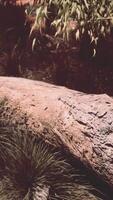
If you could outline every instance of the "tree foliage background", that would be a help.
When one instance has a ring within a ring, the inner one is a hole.
[[[5,74],[16,76],[23,76],[38,80],[45,80],[56,84],[68,86],[73,89],[81,90],[89,93],[92,92],[101,92],[101,93],[110,91],[110,95],[113,91],[111,86],[113,83],[113,9],[113,0],[37,0],[0,0],[0,66],[2,65],[6,70]]]
[[[32,48],[34,48],[35,44],[36,43],[39,36],[39,32],[44,35],[44,33],[46,37],[49,36],[50,41],[57,45],[55,46],[58,48],[60,43],[64,43],[65,45],[69,45],[69,43],[72,37],[75,41],[81,41],[84,35],[88,34],[90,41],[90,43],[93,47],[93,56],[95,56],[96,52],[96,48],[99,38],[102,38],[111,36],[111,30],[113,26],[113,1],[111,0],[55,0],[36,0],[32,1],[26,0],[1,0],[0,2],[2,5],[11,4],[24,5],[26,14],[33,19],[32,22],[33,22],[30,33],[31,35],[34,30],[36,31],[37,29],[37,36],[35,33],[35,37],[33,41]]]
[[[64,42],[68,44],[70,40],[72,33],[75,38],[76,41],[80,41],[82,39],[83,35],[87,33],[90,38],[90,43],[93,43],[93,57],[96,53],[96,49],[97,43],[99,38],[110,36],[112,27],[113,25],[113,1],[111,0],[57,0],[40,0],[38,1],[34,1],[34,3],[25,9],[28,15],[33,15],[35,18],[35,20],[31,30],[31,33],[34,29],[40,31],[40,34],[44,32],[46,28],[49,29],[49,34],[56,39],[57,39],[57,48],[59,43],[60,42]]]

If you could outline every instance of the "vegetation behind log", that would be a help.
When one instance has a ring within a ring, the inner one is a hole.
[[[98,2],[98,13],[102,6],[106,8],[104,12],[109,14],[108,9],[110,12],[110,19],[105,17],[98,20],[95,18],[97,24],[93,27],[92,21],[88,20],[88,16],[86,13],[87,19],[82,27],[80,22],[81,18],[77,21],[77,15],[76,13],[78,9],[75,9],[73,16],[70,13],[74,2],[73,9],[75,4],[79,5],[80,1],[60,1],[36,1],[30,5],[28,1],[22,1],[22,6],[18,6],[8,1],[1,1],[0,23],[0,74],[2,75],[21,76],[34,79],[42,80],[60,85],[64,85],[73,89],[84,91],[88,93],[104,93],[113,94],[113,89],[111,86],[113,83],[113,48],[112,25],[112,1],[95,1],[94,5],[92,4],[93,9],[89,11],[95,12],[94,7]],[[97,35],[91,39],[92,35],[92,26],[96,35],[96,30],[98,22],[100,22],[100,26],[105,26],[103,34],[98,27]],[[84,14],[89,9],[85,9],[85,1],[81,1],[81,9],[84,4]],[[64,8],[64,2],[66,7],[69,8],[69,14]],[[87,1],[89,8],[91,5],[90,1]],[[79,38],[75,38],[78,33]],[[64,25],[68,28],[63,29]],[[62,30],[58,33],[59,28]],[[63,17],[68,14],[68,17]],[[81,31],[83,27],[83,34]],[[109,30],[109,34],[106,30]],[[108,20],[108,25],[106,25]],[[109,9],[110,6],[111,12]]]
[[[72,37],[78,44],[82,39],[85,34],[89,37],[90,46],[91,46],[93,50],[92,52],[92,56],[95,56],[96,52],[97,46],[98,41],[100,38],[111,37],[111,30],[113,26],[113,4],[112,0],[93,0],[92,2],[89,0],[82,0],[84,1],[78,0],[74,1],[74,0],[69,1],[69,0],[62,1],[52,0],[40,0],[32,1],[30,4],[30,1],[23,1],[19,1],[19,2],[26,7],[26,12],[32,19],[34,16],[34,22],[31,29],[31,33],[35,30],[41,34],[45,34],[45,37],[47,33],[51,39],[50,42],[53,42],[52,46],[56,40],[56,47],[57,49],[62,42],[66,45],[69,45]],[[11,3],[14,4],[18,4],[17,0],[7,1],[8,0],[4,0],[0,2],[2,5]],[[37,34],[37,38],[36,36],[33,41],[32,48],[34,48],[36,42],[38,42],[39,38],[39,34]]]
[[[68,44],[72,35],[74,37],[76,41],[80,41],[84,35],[85,34],[89,35],[90,43],[93,47],[93,54],[91,54],[95,57],[97,44],[99,39],[103,37],[109,37],[111,34],[111,29],[113,25],[113,4],[112,0],[104,0],[98,1],[100,0],[94,0],[91,2],[90,0],[78,1],[71,0],[71,1],[67,0],[63,1],[63,0],[59,1],[53,0],[44,0],[42,1],[38,0],[40,1],[35,1],[34,4],[29,6],[29,9],[26,9],[27,13],[27,14],[34,15],[35,17],[35,21],[32,27],[32,32],[35,28],[35,30],[39,30],[42,34],[44,31],[44,27],[46,32],[49,28],[49,34],[55,39],[56,37],[57,43],[57,47],[60,42],[64,41],[64,43]]]

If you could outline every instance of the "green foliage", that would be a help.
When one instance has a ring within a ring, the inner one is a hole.
[[[36,1],[34,5],[32,6],[33,12],[34,14],[34,10],[33,7],[36,9],[35,21],[32,30],[37,29],[41,32],[43,28],[44,30],[45,21],[50,20],[50,27],[54,27],[55,31],[54,34],[54,38],[59,38],[64,41],[68,42],[70,39],[70,32],[74,34],[76,40],[81,40],[82,36],[87,32],[90,37],[91,41],[91,43],[93,42],[96,47],[99,38],[104,37],[110,34],[111,27],[113,26],[113,1],[111,0],[58,0],[42,0],[44,1],[38,0],[40,1]],[[49,19],[50,16],[53,16],[52,20]],[[45,28],[46,30],[46,25]],[[95,50],[94,53],[95,55]]]

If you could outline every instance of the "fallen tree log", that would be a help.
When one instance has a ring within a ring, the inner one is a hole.
[[[57,146],[62,146],[73,155],[98,174],[113,188],[113,119],[113,99],[105,94],[99,95],[90,94],[90,95],[68,89],[64,87],[61,87],[37,81],[28,80],[20,78],[16,78],[0,77],[0,122],[4,123],[7,126],[11,125],[20,129],[24,131],[29,130],[33,134],[37,134],[51,144]]]

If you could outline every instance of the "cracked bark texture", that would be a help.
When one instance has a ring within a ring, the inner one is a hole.
[[[105,94],[97,95],[92,94],[88,95],[83,93],[67,89],[67,88],[48,84],[43,82],[35,81],[19,78],[0,77],[0,122],[8,126],[12,126],[21,130],[25,132],[28,130],[33,134],[37,134],[45,139],[45,141],[51,144],[59,147],[62,146],[78,159],[84,163],[88,167],[97,173],[105,181],[113,188],[113,99]]]

